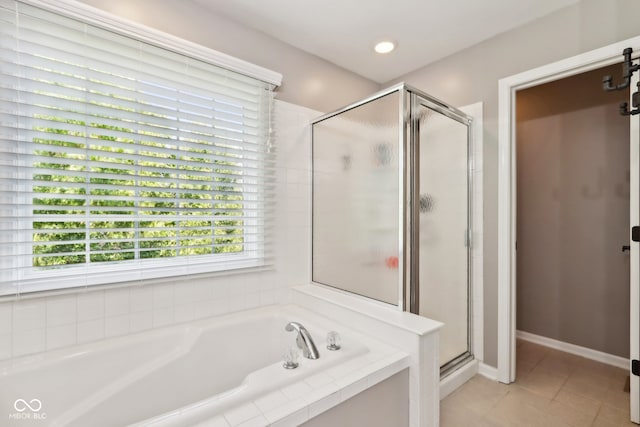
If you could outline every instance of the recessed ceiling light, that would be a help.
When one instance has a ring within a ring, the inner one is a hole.
[[[393,42],[389,41],[382,41],[378,43],[377,43],[374,48],[377,53],[384,54],[389,53],[394,50],[396,46]]]

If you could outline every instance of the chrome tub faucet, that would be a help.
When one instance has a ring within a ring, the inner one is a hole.
[[[291,322],[286,325],[285,330],[290,332],[295,330],[298,333],[296,341],[297,345],[302,351],[303,357],[314,360],[319,358],[319,353],[317,349],[311,336],[308,331],[304,326],[297,322]]]

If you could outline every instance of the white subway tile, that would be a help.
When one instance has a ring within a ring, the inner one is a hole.
[[[243,293],[247,294],[254,293],[260,291],[261,287],[264,282],[265,274],[250,274],[245,276],[245,279]]]
[[[238,406],[229,410],[224,413],[224,417],[231,426],[237,426],[243,422],[251,419],[261,415],[261,413],[257,406],[250,402],[249,403]]]
[[[105,320],[105,337],[110,337],[124,335],[129,333],[130,329],[130,314],[120,316],[108,317]]]
[[[174,308],[161,308],[159,309],[154,309],[153,314],[153,327],[160,327],[168,325],[174,322]]]
[[[245,295],[244,300],[244,309],[248,309],[255,308],[259,307],[261,302],[261,296],[260,292],[256,292],[249,294]]]
[[[194,302],[200,302],[205,301],[211,299],[211,293],[210,289],[212,285],[210,280],[205,282],[201,281],[195,286],[194,293],[195,298]]]
[[[227,422],[222,416],[217,416],[217,417],[201,422],[195,425],[195,427],[231,427]]]
[[[77,304],[77,318],[78,322],[83,322],[91,320],[100,319],[104,317],[104,291],[92,291],[78,295]]]
[[[130,332],[133,333],[145,330],[151,329],[153,326],[153,313],[150,311],[141,311],[130,314]]]
[[[46,331],[46,349],[49,350],[68,346],[76,344],[77,336],[77,325],[74,323],[64,325],[48,327]]]
[[[231,275],[227,277],[225,283],[226,291],[226,295],[231,297],[236,296],[242,295],[245,293],[246,283],[245,284],[246,279],[246,275]]]
[[[227,300],[227,312],[231,313],[232,312],[240,311],[246,309],[246,303],[245,299],[243,295],[236,295],[229,297]]]
[[[14,331],[12,338],[12,353],[13,357],[36,353],[44,351],[46,347],[46,337],[45,328],[40,329],[36,329],[21,331]]]
[[[316,374],[305,379],[304,381],[314,389],[322,387],[332,382],[333,378],[325,373],[321,372]]]
[[[231,293],[232,288],[236,286],[233,276],[223,276],[216,280],[211,286],[209,290],[210,294],[210,299],[222,299],[228,297]]]
[[[214,316],[214,306],[211,300],[205,300],[194,304],[194,319],[201,319],[209,317]]]
[[[189,283],[188,282],[174,285],[174,295],[173,302],[175,306],[184,305],[196,302],[198,298],[197,294],[198,286],[197,284]]]
[[[305,408],[289,415],[278,421],[272,423],[269,427],[297,427],[305,422],[309,419],[308,410]]]
[[[312,391],[312,388],[308,384],[303,381],[300,381],[295,383],[281,389],[285,396],[287,396],[290,400],[294,400],[299,398],[303,398],[308,393]]]
[[[104,338],[105,334],[105,318],[100,318],[96,319],[82,322],[78,322],[77,327],[77,343],[84,343],[99,340]]]
[[[118,289],[110,290],[105,292],[105,317],[111,317],[120,316],[130,313],[130,291],[127,287],[123,289]]]
[[[12,332],[13,318],[13,303],[9,302],[4,303],[0,303],[0,335],[10,334]]]
[[[311,403],[309,407],[309,418],[312,418],[320,414],[337,405],[341,402],[341,394],[338,392],[334,392]]]
[[[308,420],[308,406],[304,398],[300,397],[285,404],[268,411],[264,414],[271,424],[272,427],[277,426],[281,427],[290,426],[297,426]]]
[[[0,360],[9,359],[12,355],[12,334],[2,334],[0,337]]]
[[[141,287],[135,287],[131,289],[130,294],[130,312],[132,313],[150,311],[153,309],[153,286],[143,286]]]
[[[275,408],[288,402],[289,400],[281,391],[277,390],[267,394],[255,400],[254,399],[254,404],[264,413],[269,411]]]
[[[367,378],[365,377],[343,388],[340,392],[341,397],[341,401],[345,401],[367,389],[368,387]]]
[[[76,322],[77,318],[77,295],[66,295],[59,297],[51,297],[46,300],[46,307],[47,327],[51,327],[71,324]]]
[[[176,323],[183,322],[187,322],[193,320],[195,317],[195,304],[190,303],[175,307],[174,314],[174,320]]]
[[[153,288],[153,310],[164,309],[162,308],[172,307],[174,303],[173,301],[174,295],[174,288],[172,284],[164,284],[160,285],[155,285]]]
[[[237,427],[265,427],[269,426],[269,422],[268,421],[264,416],[260,415],[259,416],[243,422],[237,425]]]
[[[46,324],[46,303],[44,299],[34,300],[16,301],[13,306],[13,327],[14,333],[39,329],[37,330],[44,329]]]
[[[264,291],[260,291],[260,305],[263,306],[275,304],[277,303],[277,299],[276,292],[275,290],[268,290]]]

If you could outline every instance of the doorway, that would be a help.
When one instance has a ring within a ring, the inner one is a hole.
[[[629,99],[630,90],[606,92],[601,89],[602,75],[620,75],[621,63],[516,91],[516,174],[517,178],[516,227],[516,330],[519,338],[577,354],[626,369],[629,357],[629,226],[629,118],[618,113],[618,106]]]
[[[516,285],[516,175],[515,94],[519,90],[589,71],[619,62],[622,50],[629,47],[634,50],[636,61],[640,43],[640,36],[630,39],[499,80],[499,197],[498,270],[498,381],[509,383],[515,380]],[[635,359],[639,358],[640,304],[639,256],[640,248],[636,241],[630,243],[631,248],[630,257],[630,358]],[[630,141],[630,217],[633,224],[640,222],[638,198],[640,179],[639,175],[638,148],[640,137],[637,115],[629,119]],[[639,377],[631,376],[631,419],[636,422],[640,421]],[[631,84],[634,89],[638,79],[636,75],[632,80]]]
[[[620,74],[621,63],[516,91],[516,218],[516,265],[516,384],[552,399],[562,400],[572,395],[592,403],[593,412],[583,412],[584,422],[596,412],[599,417],[615,415],[616,419],[630,419],[627,369],[629,362],[629,253],[628,249],[630,141],[628,117],[620,115],[618,106],[629,99],[630,90],[604,92],[601,86],[602,76]]]

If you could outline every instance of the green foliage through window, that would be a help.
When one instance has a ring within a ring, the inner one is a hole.
[[[185,256],[238,253],[243,251],[244,238],[242,156],[231,152],[231,146],[206,140],[190,139],[183,144],[171,133],[148,132],[101,122],[99,117],[93,117],[91,122],[67,118],[62,112],[56,116],[35,116],[40,122],[47,121],[50,125],[34,127],[39,136],[32,141],[36,144],[33,180],[33,215],[39,219],[33,223],[33,266],[39,267]],[[112,118],[104,117],[105,121],[112,122]],[[123,107],[112,106],[117,111]]]

